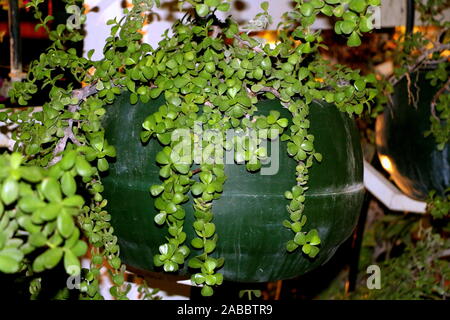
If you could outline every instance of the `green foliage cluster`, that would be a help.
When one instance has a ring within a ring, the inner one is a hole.
[[[22,165],[23,158],[18,152],[10,155],[1,155],[0,161],[0,271],[7,273],[19,272],[25,265],[21,263],[26,256],[34,252],[41,253],[30,263],[32,271],[36,273],[55,267],[63,258],[66,271],[72,275],[79,274],[80,268],[78,257],[84,255],[87,249],[86,243],[80,239],[80,230],[75,227],[74,218],[80,213],[80,209],[84,203],[84,199],[76,193],[77,188],[75,179],[79,174],[73,158],[73,168],[61,169],[53,166],[51,170],[44,170],[40,167]],[[22,235],[24,230],[27,236]]]
[[[430,22],[430,25],[438,26],[442,26],[443,24],[448,28],[448,20],[446,23],[443,19],[443,12],[449,8],[450,2],[447,0],[416,0],[415,3],[416,10],[420,13],[420,18],[424,21]]]
[[[82,242],[86,251],[86,242],[91,246],[91,268],[81,273],[80,299],[102,299],[99,290],[100,269],[107,260],[113,282],[110,292],[116,299],[125,299],[130,287],[124,284],[124,267],[119,257],[119,248],[110,223],[111,216],[104,209],[108,201],[101,196],[103,188],[99,174],[109,169],[108,157],[114,157],[116,152],[114,147],[109,145],[104,138],[104,130],[101,125],[101,118],[107,110],[102,107],[114,100],[114,96],[121,93],[119,85],[109,82],[113,77],[119,82],[123,82],[124,74],[119,70],[129,56],[119,55],[119,64],[114,67],[112,62],[106,59],[98,62],[79,57],[73,45],[84,38],[80,29],[68,30],[67,25],[58,25],[55,30],[49,32],[53,44],[30,66],[27,81],[16,84],[10,92],[11,99],[22,105],[27,105],[30,99],[48,86],[50,89],[48,102],[44,104],[41,111],[31,112],[31,109],[10,110],[0,113],[0,119],[20,124],[13,134],[16,154],[22,154],[21,163],[26,168],[40,168],[44,178],[48,175],[56,194],[55,198],[48,199],[39,191],[34,200],[39,202],[35,204],[44,215],[53,214],[46,220],[39,219],[38,213],[26,218],[29,227],[40,235],[40,249],[47,248],[49,253],[34,261],[25,260],[31,252],[22,250],[22,256],[16,255],[20,270],[32,267],[35,272],[54,267],[64,254],[67,260],[73,264],[76,259],[64,245],[65,238],[60,236],[55,230],[57,222],[65,236],[73,229],[73,237],[86,237]],[[136,37],[137,32],[143,25],[144,17],[140,14],[152,8],[152,2],[135,2],[135,7],[124,20],[121,36],[127,40],[120,44],[125,48],[128,40],[131,44],[139,43],[140,37]],[[11,213],[12,229],[26,235],[31,231],[18,224]],[[68,205],[77,206],[76,209],[66,209],[64,200],[57,198],[60,192],[70,195]],[[7,203],[8,212],[17,213],[20,202]],[[28,2],[28,7],[33,7],[38,10],[42,0]],[[35,13],[47,30],[47,24],[52,18],[41,19],[42,14]],[[82,1],[69,0],[66,7],[73,5],[81,5]],[[108,39],[107,45],[116,45],[114,37]],[[68,83],[62,80],[67,75],[75,81]],[[42,207],[42,202],[46,200],[56,202]],[[78,87],[81,83],[87,84],[83,88],[75,90],[74,85]],[[84,254],[78,250],[73,253],[77,256]],[[97,70],[94,75],[90,75],[89,70]],[[29,182],[31,191],[35,186]],[[72,198],[79,202],[70,202]],[[113,67],[118,69],[112,73]],[[75,194],[76,190],[80,190],[79,194]],[[8,233],[8,237],[15,235]]]
[[[154,110],[143,123],[142,140],[156,139],[165,147],[155,158],[160,168],[161,184],[149,187],[157,212],[154,218],[156,224],[166,226],[168,231],[167,242],[161,245],[153,263],[168,272],[175,272],[184,264],[191,251],[189,245],[202,253],[189,260],[188,266],[198,271],[191,276],[194,283],[203,284],[202,295],[213,295],[213,287],[222,283],[223,277],[218,271],[225,262],[222,258],[212,257],[221,233],[214,224],[213,204],[220,196],[226,183],[224,165],[214,160],[231,147],[221,139],[207,138],[202,147],[210,149],[211,158],[195,168],[195,156],[177,136],[177,129],[190,129],[192,143],[198,141],[195,131],[197,126],[223,133],[229,128],[245,133],[251,128],[260,134],[257,145],[250,144],[246,138],[236,138],[236,162],[245,164],[248,171],[257,173],[268,153],[262,146],[262,140],[279,139],[288,142],[288,153],[298,163],[292,189],[285,192],[289,219],[282,224],[293,232],[293,239],[286,244],[288,252],[299,249],[312,259],[319,253],[320,238],[317,230],[304,231],[308,221],[304,213],[305,192],[308,188],[308,169],[323,156],[314,149],[314,136],[309,133],[309,108],[312,100],[324,100],[349,114],[360,114],[373,100],[377,94],[375,76],[361,76],[358,72],[339,65],[333,67],[319,55],[319,48],[324,46],[320,32],[310,28],[319,13],[337,18],[336,32],[347,36],[349,46],[359,45],[361,33],[372,30],[370,5],[379,5],[380,0],[296,0],[294,10],[286,14],[284,21],[279,27],[279,42],[274,46],[262,43],[241,32],[237,23],[230,17],[223,21],[217,19],[213,12],[229,10],[229,1],[211,0],[195,0],[179,1],[194,7],[194,12],[174,24],[171,36],[167,31],[157,50],[143,43],[141,29],[156,0],[133,0],[133,5],[120,20],[110,20],[111,31],[103,50],[104,58],[99,61],[91,61],[92,53],[81,59],[70,45],[82,39],[82,32],[61,25],[49,33],[54,44],[31,65],[27,81],[15,85],[9,96],[23,106],[46,86],[50,87],[49,98],[40,111],[14,111],[3,113],[0,117],[20,125],[14,134],[16,154],[2,156],[5,162],[10,161],[11,172],[0,178],[6,220],[11,226],[5,237],[6,249],[15,246],[4,265],[4,272],[15,272],[30,265],[38,272],[55,266],[63,256],[70,267],[81,253],[77,240],[83,233],[91,247],[92,267],[84,273],[80,298],[102,299],[97,286],[100,269],[105,260],[110,266],[114,285],[110,291],[118,299],[125,299],[130,287],[124,284],[124,267],[119,257],[120,252],[102,194],[101,174],[109,169],[108,159],[115,156],[115,149],[105,139],[101,120],[110,104],[125,90],[131,92],[130,103],[147,102],[163,95],[166,102]],[[22,230],[27,238],[34,231],[38,233],[36,241],[45,252],[32,262],[26,260],[27,249],[16,249],[22,244],[15,240],[15,233]],[[257,102],[277,98],[292,115],[292,119],[281,118],[279,110],[272,110],[268,116],[258,115]],[[196,239],[186,239],[184,205],[192,197],[194,202]],[[270,21],[267,3],[261,3],[262,12],[256,16],[249,27],[261,26]],[[19,173],[24,170],[38,170],[43,177],[32,182]],[[20,206],[26,196],[33,196],[33,208]],[[31,229],[21,224],[18,214],[22,209]],[[43,0],[33,0],[27,5],[38,10]],[[37,13],[43,27],[51,20]],[[76,84],[63,82],[64,75],[70,75]],[[66,0],[67,5],[80,4],[79,0]]]
[[[348,269],[343,269],[326,290],[320,294],[320,299],[344,299],[357,300],[361,299],[394,300],[416,299],[437,300],[447,300],[450,292],[449,279],[450,275],[449,250],[450,242],[448,238],[449,226],[448,219],[434,219],[427,215],[419,214],[386,213],[371,221],[370,217],[365,231],[359,261],[356,290],[352,292],[347,292],[345,287],[348,280]],[[366,271],[370,265],[376,265],[380,268],[381,289],[367,289],[367,278],[372,275]]]
[[[261,160],[267,156],[267,151],[259,145],[264,138],[288,141],[288,154],[298,162],[296,184],[284,194],[290,203],[287,207],[291,219],[284,222],[284,226],[292,230],[295,236],[287,244],[287,251],[293,251],[300,247],[305,254],[312,258],[319,252],[320,241],[317,230],[302,231],[307,219],[303,212],[309,169],[313,164],[314,159],[321,161],[322,155],[314,151],[314,138],[309,132],[309,104],[314,100],[326,100],[349,114],[362,112],[364,105],[369,103],[378,92],[369,86],[377,80],[372,76],[361,77],[358,72],[339,66],[333,69],[319,56],[318,47],[323,46],[320,32],[309,30],[318,13],[333,13],[336,17],[347,1],[297,1],[296,10],[285,16],[286,20],[280,29],[280,43],[273,48],[268,45],[261,44],[244,33],[240,33],[237,23],[230,18],[223,23],[218,22],[214,16],[205,14],[198,3],[196,9],[198,17],[187,23],[176,23],[173,28],[173,34],[162,41],[154,56],[147,58],[153,70],[148,72],[147,80],[153,81],[153,87],[144,86],[138,87],[130,81],[128,88],[132,91],[131,102],[135,103],[139,97],[144,103],[163,94],[167,102],[145,120],[141,137],[144,142],[153,137],[166,147],[155,158],[161,167],[160,174],[164,184],[152,186],[151,193],[156,197],[155,206],[159,213],[155,217],[155,223],[168,226],[169,235],[168,242],[160,246],[160,253],[154,259],[155,266],[163,266],[165,271],[176,271],[189,255],[189,249],[185,244],[186,234],[183,230],[185,212],[181,204],[188,201],[188,191],[193,195],[196,221],[193,225],[199,238],[191,239],[192,248],[204,250],[202,254],[189,260],[189,267],[200,270],[191,279],[197,284],[204,284],[202,291],[203,295],[212,295],[212,286],[222,282],[224,277],[214,272],[224,264],[223,260],[210,257],[216,246],[218,238],[213,220],[213,200],[219,198],[226,180],[223,163],[214,162],[203,164],[194,171],[190,171],[196,158],[189,146],[194,144],[199,137],[193,134],[190,142],[177,139],[176,130],[182,128],[194,131],[199,124],[204,130],[214,130],[224,133],[227,129],[255,130],[262,139],[254,147],[244,139],[237,139],[235,146],[226,145],[226,141],[209,139],[202,147],[211,149],[211,158],[222,159],[224,150],[235,147],[235,162],[245,162],[248,172],[258,172],[261,167]],[[281,117],[279,111],[273,109],[268,116],[257,115],[257,102],[262,100],[278,98],[292,114],[292,123]],[[365,1],[352,1],[346,14],[363,19],[369,3]],[[349,45],[354,45],[353,40],[354,36],[349,37]],[[267,12],[267,3],[260,6]],[[198,173],[198,181],[192,178]],[[294,41],[302,41],[298,46]]]
[[[252,300],[253,296],[256,298],[260,298],[262,294],[261,290],[241,290],[239,293],[239,298],[244,298],[246,294],[249,301]]]
[[[450,215],[450,187],[445,190],[445,195],[443,196],[436,195],[436,191],[432,190],[429,194],[427,201],[427,210],[434,218],[439,219],[447,217]]]
[[[426,77],[432,85],[438,89],[431,103],[430,129],[424,132],[424,136],[433,136],[436,142],[438,150],[443,150],[448,144],[450,139],[450,64],[448,55],[443,52],[450,50],[450,22],[445,20],[442,12],[450,8],[450,0],[415,0],[414,3],[423,25],[438,28],[439,33],[434,41],[427,37],[426,30],[403,35],[397,42],[397,47],[394,53],[394,60],[397,67],[389,81],[381,80],[377,87],[386,94],[377,97],[377,103],[386,105],[390,103],[388,97],[394,90],[394,85],[401,79],[406,77],[408,81],[408,88],[412,87],[416,78],[412,75],[422,70],[426,73]],[[450,212],[448,197],[440,197],[435,195],[435,191],[431,191],[427,200],[427,210],[434,218],[442,218]],[[415,106],[417,99],[413,94],[409,93],[411,104]],[[373,114],[375,117],[384,108],[377,108]],[[421,93],[419,87],[416,95]]]
[[[379,265],[382,271],[381,280],[381,289],[377,290],[370,290],[361,285],[358,291],[350,295],[349,299],[405,300],[430,299],[440,300],[447,299],[450,293],[450,287],[448,283],[450,272],[450,264],[445,258],[445,249],[450,247],[450,241],[433,232],[431,228],[423,231],[424,233],[423,238],[416,243],[409,243],[406,247],[403,254],[386,260]]]
[[[147,282],[144,280],[143,284],[138,288],[138,291],[141,296],[142,294],[142,299],[145,300],[161,300],[161,297],[157,295],[159,291],[159,289],[153,289],[149,288]]]

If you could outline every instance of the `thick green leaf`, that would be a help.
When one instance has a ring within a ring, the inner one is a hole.
[[[206,240],[205,242],[204,249],[205,253],[209,254],[210,253],[214,251],[216,247],[216,245],[215,241],[210,240]]]
[[[0,252],[0,272],[7,273],[16,273],[19,269],[19,262],[18,262],[14,259],[6,255],[2,254],[2,252]]]
[[[171,214],[177,211],[177,206],[172,202],[168,202],[165,207],[165,211],[170,214]]]
[[[359,36],[356,31],[353,31],[347,42],[347,45],[351,47],[355,47],[361,45],[361,40]]]
[[[222,3],[216,8],[220,11],[224,12],[228,12],[230,9],[230,4],[228,3]]]
[[[22,198],[21,199],[18,204],[19,208],[25,212],[30,213],[31,213],[40,208],[46,207],[45,206],[45,202],[41,201],[37,196],[33,195],[29,195]]]
[[[311,246],[310,248],[309,257],[314,258],[319,252],[320,251],[319,248],[315,247],[316,246]]]
[[[209,272],[208,273],[212,274],[217,266],[217,263],[215,259],[207,258],[204,264],[205,269]]]
[[[198,238],[194,238],[191,242],[191,244],[194,248],[199,249],[203,248],[203,243],[202,239]]]
[[[157,196],[164,191],[164,186],[162,185],[153,185],[152,187],[151,185],[150,191],[152,196],[156,197]]]
[[[354,31],[354,30],[356,27],[356,23],[352,21],[342,21],[340,24],[340,28],[343,33],[345,34],[349,34]]]
[[[109,164],[107,160],[104,158],[102,158],[97,160],[97,167],[99,171],[104,172],[108,170],[109,168]]]
[[[208,238],[214,235],[216,229],[215,224],[211,223],[206,223],[204,226],[204,236]]]
[[[36,213],[39,213],[39,217],[44,220],[46,221],[50,221],[55,219],[58,215],[62,209],[61,205],[57,203],[50,203],[44,207],[37,210]]]
[[[195,8],[197,13],[200,17],[205,17],[209,12],[209,10],[208,5],[204,4],[197,4]]]
[[[268,11],[269,5],[270,4],[266,1],[265,1],[261,3],[260,6],[262,10],[267,11]]]
[[[159,151],[156,157],[156,161],[160,164],[166,165],[169,164],[169,159],[170,159],[168,155],[163,151],[160,152]]]
[[[312,246],[308,244],[304,244],[306,245],[303,245],[302,250],[305,254],[309,254],[311,251]]]
[[[196,268],[194,269],[201,268],[202,264],[202,261],[197,258],[193,258],[189,260],[188,266],[191,268]]]
[[[67,273],[72,276],[76,276],[80,274],[81,268],[80,262],[76,255],[70,250],[66,250],[64,254],[64,266]]]
[[[201,295],[205,297],[208,297],[213,295],[214,291],[210,286],[206,285],[202,288],[201,293]]]
[[[11,178],[8,178],[3,184],[1,190],[1,199],[7,206],[15,201],[16,201],[19,195],[19,183],[15,180]]]
[[[76,164],[75,164],[77,172],[80,176],[84,177],[88,177],[92,175],[93,174],[93,170],[92,167],[87,160],[83,157],[80,156],[76,158]]]
[[[75,194],[76,190],[76,183],[74,178],[70,172],[65,172],[62,177],[61,180],[61,188],[63,192],[66,196],[72,196]]]
[[[41,189],[43,194],[48,201],[53,202],[60,202],[62,199],[62,197],[60,185],[56,179],[51,177],[49,177],[44,179],[41,185]]]
[[[185,199],[185,198],[184,194],[180,193],[176,192],[178,193],[175,193],[172,199],[172,202],[176,203],[174,204],[179,204],[183,202]]]
[[[55,248],[51,248],[47,250],[38,257],[38,258],[42,260],[43,266],[47,269],[51,269],[55,267],[58,264],[62,257],[64,252],[62,248],[57,247]]]
[[[75,207],[79,208],[83,206],[84,204],[84,198],[79,195],[74,195],[63,200],[62,203],[64,206],[69,207]]]
[[[64,210],[58,215],[57,222],[57,228],[61,235],[65,238],[69,238],[72,233],[73,232],[75,227],[73,219],[71,215],[69,214]]]
[[[71,246],[71,251],[78,257],[84,255],[86,252],[88,248],[87,243],[82,240],[78,240],[74,246],[72,248]]]
[[[366,9],[367,5],[366,0],[351,0],[349,4],[349,7],[350,9],[359,13],[361,13]]]
[[[163,225],[165,223],[167,215],[166,213],[160,213],[156,215],[154,219],[155,223],[157,223],[159,225]]]
[[[300,232],[296,233],[296,234],[294,238],[294,242],[298,245],[302,245],[306,244],[306,236],[303,232]]]
[[[289,240],[286,246],[288,252],[292,252],[296,250],[298,247],[298,246],[293,240]]]
[[[165,272],[174,272],[178,270],[179,268],[177,263],[170,261],[166,261],[163,268]]]
[[[42,169],[38,167],[22,167],[20,168],[21,176],[22,178],[30,182],[35,183],[36,183],[42,180],[43,176],[42,171]]]
[[[174,164],[174,168],[180,173],[183,174],[187,174],[189,172],[191,165],[185,164]]]
[[[193,195],[197,196],[203,193],[205,189],[206,188],[204,184],[200,183],[196,183],[191,187],[191,191]]]
[[[314,9],[312,5],[311,4],[307,2],[307,3],[302,4],[300,8],[300,12],[305,16],[308,17],[312,15]]]
[[[40,232],[36,232],[36,233],[31,234],[29,238],[29,242],[34,246],[36,247],[40,247],[45,245],[47,241],[47,239],[44,235],[44,234]]]

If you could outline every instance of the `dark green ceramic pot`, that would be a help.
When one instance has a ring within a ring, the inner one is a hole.
[[[392,97],[394,105],[378,117],[376,124],[376,141],[379,158],[383,166],[390,174],[396,184],[406,195],[419,200],[425,200],[429,191],[436,190],[438,194],[443,195],[445,190],[450,184],[450,149],[448,143],[442,151],[438,150],[433,136],[425,137],[424,132],[430,130],[431,102],[436,93],[438,88],[431,85],[429,80],[425,79],[426,72],[420,72],[417,78],[415,73],[411,75],[412,82],[411,93],[415,97],[419,89],[417,108],[409,102],[406,78],[399,82]]]
[[[225,258],[225,265],[220,271],[226,280],[244,282],[263,282],[296,277],[320,266],[330,259],[341,243],[351,235],[358,218],[364,194],[362,153],[358,135],[352,120],[333,106],[325,103],[314,103],[311,108],[311,131],[315,136],[316,151],[323,153],[323,163],[316,163],[310,172],[309,190],[307,194],[305,214],[308,218],[306,229],[317,228],[322,240],[320,252],[316,258],[310,259],[300,252],[288,253],[285,248],[286,242],[293,238],[293,233],[282,226],[282,221],[289,217],[285,207],[288,203],[283,194],[295,184],[295,161],[287,155],[285,142],[280,144],[280,169],[276,175],[268,176],[247,172],[244,165],[226,165],[227,179],[221,199],[214,202],[213,213],[219,239],[214,256]],[[112,224],[118,237],[123,261],[136,268],[154,270],[153,255],[158,253],[158,246],[165,242],[166,230],[157,226],[153,220],[155,214],[154,201],[149,192],[150,185],[161,183],[158,174],[159,168],[155,163],[155,155],[162,147],[154,140],[146,145],[141,144],[139,137],[144,119],[162,104],[164,100],[156,100],[145,104],[129,105],[129,95],[124,94],[109,108],[104,120],[107,140],[117,148],[117,159],[111,166],[108,176],[103,179],[105,190],[104,195],[109,200],[108,209],[112,216]],[[283,117],[290,118],[290,113],[276,101],[266,101],[257,104],[261,114],[268,114],[270,110],[280,110]],[[187,213],[185,229],[189,240],[194,238],[192,202],[184,205]],[[189,274],[186,266],[179,274]]]

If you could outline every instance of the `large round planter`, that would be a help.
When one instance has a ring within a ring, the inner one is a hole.
[[[226,280],[242,282],[263,282],[296,277],[320,266],[330,259],[340,244],[350,236],[357,222],[364,194],[363,183],[362,153],[358,134],[352,120],[333,106],[325,103],[315,103],[311,108],[311,130],[315,137],[316,150],[324,155],[323,163],[315,164],[310,172],[309,189],[307,193],[305,214],[309,218],[305,229],[317,228],[321,238],[320,252],[314,260],[299,252],[287,253],[285,243],[293,237],[293,233],[282,226],[282,221],[289,217],[285,206],[289,203],[282,195],[295,184],[295,161],[287,155],[285,142],[280,144],[280,169],[276,175],[268,176],[247,172],[244,165],[226,165],[225,173],[228,177],[222,197],[214,202],[213,213],[219,239],[214,256],[226,258],[224,266],[220,271]],[[129,95],[123,94],[109,107],[104,122],[107,140],[117,148],[117,157],[103,181],[105,188],[104,194],[108,201],[108,209],[112,216],[112,224],[118,237],[123,261],[136,268],[154,270],[153,255],[158,253],[158,246],[165,241],[166,229],[158,227],[153,220],[155,215],[154,200],[149,192],[149,185],[161,183],[158,176],[159,168],[155,163],[155,154],[163,148],[154,140],[143,146],[139,137],[144,119],[164,102],[160,99],[144,104],[129,105]],[[265,101],[258,104],[261,115],[275,109],[281,111],[283,118],[291,115],[276,101]],[[190,240],[194,238],[192,203],[185,204],[186,214],[185,232]],[[178,272],[187,275],[190,271],[186,266]],[[191,256],[197,253],[192,249]]]
[[[419,94],[417,104],[417,108],[410,103],[408,97],[407,82],[405,78],[397,84],[393,96],[393,105],[377,118],[376,127],[376,143],[379,158],[383,166],[390,174],[395,183],[406,195],[419,200],[425,200],[430,190],[436,190],[438,194],[443,195],[445,190],[450,184],[450,149],[448,143],[442,151],[438,150],[433,136],[424,137],[424,132],[430,129],[431,102],[438,89],[430,84],[429,80],[425,79],[425,72],[420,72],[416,82],[416,74],[411,75],[412,83],[410,92],[415,96],[419,87]]]

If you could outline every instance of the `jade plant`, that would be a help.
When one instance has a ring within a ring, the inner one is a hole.
[[[389,112],[392,104],[391,97],[400,81],[406,81],[406,85],[409,105],[418,109],[418,102],[421,89],[417,84],[420,74],[424,72],[426,80],[435,88],[430,104],[429,128],[422,133],[426,137],[431,136],[435,141],[437,150],[443,152],[450,140],[450,81],[449,77],[450,63],[448,53],[450,49],[450,23],[446,18],[444,13],[450,8],[450,2],[446,0],[432,0],[428,1],[414,0],[414,7],[420,15],[420,20],[423,26],[404,33],[395,42],[395,49],[388,54],[393,58],[394,66],[394,72],[388,78],[382,78],[376,86],[384,93],[377,96],[377,106],[373,109],[372,116],[376,116],[383,111]],[[447,189],[438,195],[435,190],[430,190],[427,199],[427,212],[437,219],[448,216],[448,207],[450,203],[449,186],[443,186]]]
[[[45,0],[32,0],[26,5],[35,9],[37,18],[54,43],[31,65],[26,81],[16,84],[10,93],[11,100],[27,107],[33,97],[48,89],[48,99],[40,111],[27,108],[0,113],[0,120],[19,124],[13,133],[14,153],[0,155],[0,271],[7,273],[27,273],[38,279],[41,271],[54,268],[62,259],[67,272],[72,275],[82,274],[80,298],[100,299],[98,278],[102,264],[106,261],[110,268],[114,285],[110,291],[117,299],[125,299],[129,288],[124,283],[125,267],[119,258],[120,250],[106,210],[107,200],[102,197],[101,174],[108,171],[108,161],[115,156],[116,149],[106,141],[101,120],[116,97],[126,91],[130,92],[130,103],[145,102],[163,96],[166,101],[144,120],[141,141],[157,139],[163,147],[154,159],[160,167],[161,184],[149,186],[149,196],[156,197],[154,222],[167,228],[167,242],[159,245],[160,254],[149,258],[166,272],[176,272],[185,262],[194,270],[192,282],[203,285],[202,295],[213,295],[213,287],[224,282],[219,268],[227,261],[212,255],[221,236],[214,223],[214,202],[227,186],[223,163],[216,161],[231,145],[222,139],[203,140],[202,148],[209,150],[211,157],[197,165],[195,155],[185,144],[198,142],[194,131],[199,127],[224,134],[228,130],[254,130],[261,138],[251,145],[245,138],[232,140],[240,149],[235,155],[236,162],[244,163],[249,172],[258,172],[268,155],[262,140],[279,139],[288,143],[287,152],[297,163],[295,185],[285,193],[287,207],[286,220],[279,225],[292,231],[292,239],[286,245],[286,250],[313,258],[319,253],[321,243],[317,230],[309,228],[304,209],[305,195],[308,189],[308,170],[323,156],[314,149],[314,136],[309,133],[309,107],[313,100],[325,100],[349,115],[360,114],[377,96],[374,75],[361,76],[358,71],[339,65],[332,65],[319,54],[319,48],[326,48],[319,31],[311,27],[319,14],[335,18],[335,32],[348,38],[348,46],[359,46],[362,33],[372,31],[372,8],[379,5],[380,0],[296,0],[293,10],[285,14],[278,28],[278,42],[273,46],[250,37],[250,32],[266,29],[271,20],[266,2],[261,2],[261,12],[243,28],[230,16],[222,21],[214,14],[229,11],[230,2],[219,0],[179,0],[180,9],[188,9],[185,17],[175,23],[156,49],[145,43],[141,31],[154,5],[159,5],[159,0],[133,0],[130,8],[124,9],[124,18],[107,21],[112,29],[103,49],[104,59],[91,61],[93,50],[83,59],[71,47],[83,38],[82,30],[61,25],[52,29],[47,26],[53,17],[43,17],[38,8]],[[277,98],[291,114],[293,119],[281,118],[279,110],[272,110],[268,116],[256,115],[258,101]],[[192,198],[196,220],[192,226],[186,226],[183,205]],[[92,256],[90,270],[81,270],[79,259],[89,248]],[[192,132],[187,143],[176,134],[180,128]],[[186,239],[185,228],[194,228],[198,236],[193,239]],[[201,254],[186,261],[191,248],[203,250]],[[81,0],[65,0],[67,7],[82,4]]]
[[[415,0],[414,5],[425,28],[401,35],[396,42],[396,47],[392,54],[395,66],[394,73],[387,79],[380,82],[380,87],[385,93],[384,97],[389,97],[395,85],[405,78],[408,82],[408,96],[412,105],[416,106],[418,98],[410,91],[412,87],[420,70],[426,70],[426,77],[434,87],[438,89],[431,103],[430,129],[425,132],[425,136],[433,136],[439,150],[443,150],[450,138],[450,112],[448,107],[450,103],[450,84],[449,73],[450,63],[448,57],[448,50],[450,50],[450,22],[445,19],[444,11],[450,9],[450,3],[446,0],[435,0],[429,1]],[[385,99],[380,102],[386,106],[389,102]],[[438,32],[434,36],[430,27]],[[384,110],[380,107],[379,111]]]

